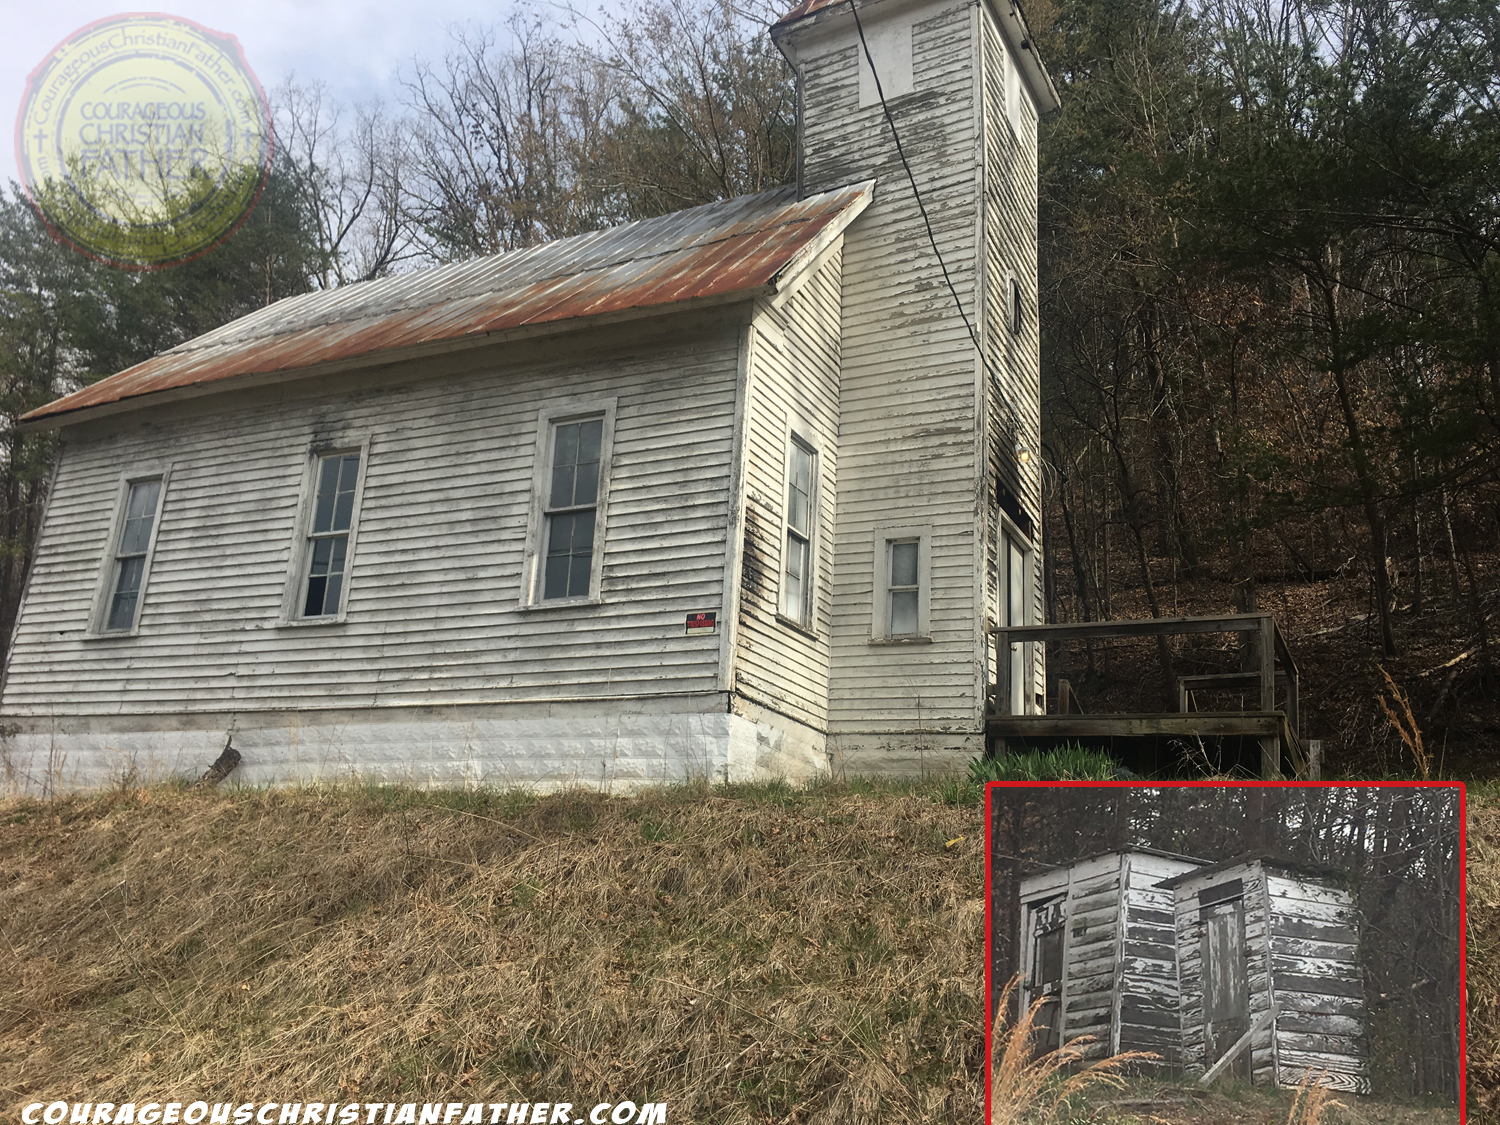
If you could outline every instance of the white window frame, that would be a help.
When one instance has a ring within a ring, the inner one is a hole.
[[[901,644],[931,641],[931,554],[932,526],[883,526],[874,529],[872,544],[874,567],[871,644]],[[914,541],[918,542],[918,627],[915,635],[892,636],[890,632],[890,613],[891,550],[894,543]]]
[[[997,597],[996,608],[1002,622],[1008,614],[1009,600],[1009,545],[1012,540],[1020,550],[1025,581],[1022,602],[1022,622],[1012,624],[1027,625],[1035,623],[1036,567],[1036,546],[1004,512],[997,510],[998,520]],[[1023,699],[1021,710],[1016,710],[1012,699],[1010,713],[1021,715],[1037,713],[1035,698],[1035,683],[1037,667],[1037,642],[1016,642],[1011,650],[1013,656],[1018,655],[1021,662]],[[1013,677],[1007,688],[1007,697],[1014,684]]]
[[[800,419],[794,419],[789,424],[786,431],[777,577],[777,621],[809,634],[816,634],[818,582],[820,573],[819,557],[822,451],[812,427]],[[808,497],[808,562],[801,617],[787,612],[786,554],[789,534],[802,535],[789,524],[793,454],[798,446],[811,455],[810,493]]]
[[[519,606],[527,611],[603,603],[602,574],[605,549],[608,505],[617,404],[617,398],[582,397],[558,400],[539,409],[536,433],[532,493]],[[602,417],[598,489],[595,507],[595,524],[588,596],[543,599],[549,527],[548,514],[556,426]]]
[[[338,443],[319,444],[309,447],[305,458],[299,503],[279,624],[288,627],[315,627],[343,624],[347,618],[352,593],[358,535],[361,522],[362,502],[370,466],[370,436],[366,433]],[[345,567],[338,613],[313,617],[303,616],[309,575],[312,534],[310,530],[316,504],[319,469],[325,458],[356,453],[360,456],[345,555]]]
[[[123,471],[117,482],[115,504],[90,610],[88,636],[95,639],[113,639],[137,636],[147,595],[157,541],[169,486],[172,466],[168,464]],[[107,626],[117,578],[121,539],[124,533],[127,507],[132,486],[153,481],[161,482],[150,534],[146,548],[133,619],[129,629],[109,630]]]

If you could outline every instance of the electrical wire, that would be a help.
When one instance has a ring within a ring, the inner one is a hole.
[[[926,207],[900,139],[898,130],[885,96],[863,28],[855,0],[849,0],[849,7],[854,19],[863,52],[873,78],[876,92],[892,135],[896,150],[907,176],[931,245],[958,313],[987,373],[996,382],[996,390],[1014,429],[1019,427],[1019,416],[1003,391],[1000,381],[994,372],[989,370],[990,364],[976,331],[966,314],[938,245]]]
[[[964,310],[938,246],[927,211],[910,165],[906,157],[892,114],[884,96],[882,86],[865,36],[855,0],[849,0],[850,9],[853,14],[862,48],[873,78],[877,94],[892,134],[896,149],[908,178],[931,244],[956,307],[972,342],[983,358],[983,350],[976,332]]]

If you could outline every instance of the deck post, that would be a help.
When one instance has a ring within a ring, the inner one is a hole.
[[[1275,621],[1271,615],[1262,615],[1259,623],[1257,651],[1260,686],[1260,711],[1266,714],[1275,710]],[[1267,779],[1281,778],[1280,739],[1276,735],[1261,738],[1261,777]]]

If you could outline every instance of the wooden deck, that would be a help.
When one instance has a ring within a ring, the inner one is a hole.
[[[995,665],[994,706],[985,723],[989,739],[1093,739],[1155,737],[1254,738],[1260,745],[1260,776],[1280,779],[1288,769],[1295,778],[1316,777],[1317,765],[1309,762],[1300,738],[1299,671],[1273,618],[1266,613],[1209,617],[1163,618],[995,628]],[[1021,659],[1033,664],[1046,641],[1213,633],[1218,632],[1250,633],[1255,639],[1256,671],[1177,677],[1178,712],[1088,714],[1072,709],[1076,700],[1066,679],[1057,682],[1057,713],[1038,713],[1036,700],[1009,700],[1010,660]],[[1256,711],[1193,711],[1194,691],[1243,687],[1260,696]],[[1278,687],[1284,700],[1278,708]]]

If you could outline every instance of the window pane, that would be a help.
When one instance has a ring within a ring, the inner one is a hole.
[[[152,480],[132,484],[127,507],[127,518],[153,517],[160,491],[160,480]]]
[[[592,551],[583,551],[573,555],[571,561],[571,574],[568,591],[570,596],[587,596],[589,592],[591,573]]]
[[[322,610],[322,615],[334,615],[338,614],[342,580],[342,574],[331,574],[327,580],[327,585]]]
[[[581,464],[591,462],[597,464],[600,459],[603,419],[594,419],[579,424],[579,431],[577,461]]]
[[[916,636],[918,629],[918,592],[914,590],[897,590],[890,593],[890,633],[891,637]]]
[[[320,489],[317,496],[313,524],[313,534],[324,533],[332,530],[334,505],[336,498],[336,491],[330,489],[326,491]],[[335,462],[331,461],[325,462],[325,468]],[[323,476],[329,475],[326,471]]]
[[[918,542],[898,542],[892,544],[890,587],[906,587],[918,585],[917,571],[918,561]]]
[[[304,609],[304,616],[309,617],[322,616],[324,596],[328,580],[326,576],[314,576],[309,578],[307,597]]]
[[[573,466],[578,462],[579,423],[557,425],[554,449],[554,466]]]
[[[788,533],[786,547],[786,562],[784,586],[783,614],[805,624],[808,614],[808,579],[810,559],[810,543],[793,533]]]
[[[812,478],[813,454],[798,444],[793,443],[790,461],[790,476],[788,487],[787,524],[793,529],[805,537],[810,535],[810,499],[812,492]]]
[[[549,507],[560,508],[594,503],[597,499],[602,418],[556,426]]]
[[[543,597],[549,599],[567,596],[567,590],[570,555],[549,555],[546,561]]]
[[[595,514],[593,510],[579,512],[574,515],[573,549],[575,553],[579,551],[592,552],[595,527]]]
[[[555,508],[562,508],[572,506],[573,502],[575,467],[570,464],[566,465],[558,464],[553,467],[551,494],[549,506]]]
[[[338,531],[346,531],[350,528],[354,495],[352,491],[338,493],[331,530]]]
[[[120,560],[116,583],[106,628],[110,630],[127,630],[132,627],[145,561],[143,555]]]
[[[312,550],[310,572],[315,575],[326,575],[330,569],[333,545],[334,540],[325,538],[314,541]]]
[[[160,490],[160,481],[149,481],[133,484],[130,489],[118,555],[144,554],[148,546]]]
[[[580,462],[577,467],[575,492],[573,500],[575,504],[592,504],[596,502],[598,486],[599,464],[597,460],[590,462]]]
[[[353,492],[357,481],[359,462],[359,454],[345,454],[341,460],[339,487],[340,492]]]
[[[549,517],[548,547],[544,573],[543,599],[587,595],[589,590],[596,513],[591,510]]]
[[[120,591],[116,593],[112,603],[107,629],[111,631],[125,631],[132,628],[134,621],[134,613],[137,602],[137,593]]]

